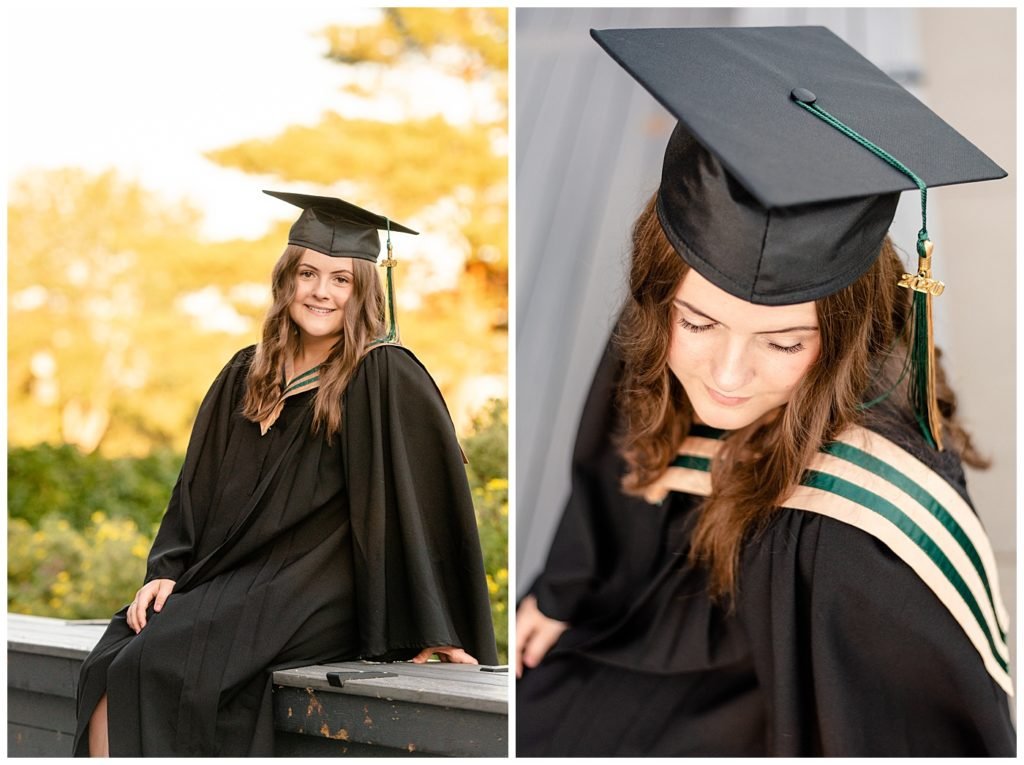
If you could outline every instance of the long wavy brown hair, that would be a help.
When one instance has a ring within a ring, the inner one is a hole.
[[[712,465],[712,493],[705,501],[691,540],[690,561],[708,568],[711,593],[718,600],[730,600],[737,592],[738,561],[744,542],[763,530],[781,503],[799,483],[804,470],[821,447],[850,425],[862,423],[906,398],[906,382],[900,379],[906,354],[905,330],[911,310],[910,293],[896,285],[905,268],[888,236],[870,269],[850,286],[815,302],[821,343],[820,354],[783,408],[728,436]],[[673,300],[688,267],[663,234],[653,197],[635,223],[628,294],[615,337],[625,367],[618,391],[618,407],[622,418],[618,444],[627,466],[622,489],[637,496],[666,470],[693,422],[693,410],[683,388],[668,367]],[[936,376],[947,447],[957,451],[966,463],[983,468],[988,463],[975,451],[969,435],[955,420],[956,402],[940,366]],[[867,413],[861,404],[881,394],[888,406]],[[908,414],[909,406],[896,406],[896,416]]]
[[[383,291],[375,263],[353,257],[353,287],[344,309],[342,336],[331,351],[320,372],[320,384],[314,403],[313,431],[319,432],[323,428],[329,441],[340,430],[342,419],[342,395],[370,343],[385,334]],[[272,303],[264,319],[261,338],[248,374],[246,391],[241,412],[249,421],[260,422],[268,416],[281,396],[281,371],[286,359],[295,355],[299,349],[299,330],[288,311],[296,290],[296,273],[305,248],[289,244],[273,268],[272,276]]]

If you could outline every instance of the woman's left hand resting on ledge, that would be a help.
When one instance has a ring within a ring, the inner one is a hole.
[[[412,662],[419,664],[426,663],[433,654],[438,654],[441,662],[449,663],[472,664],[476,664],[480,663],[476,659],[461,648],[450,646],[436,646],[423,649],[419,654],[411,659]]]
[[[175,580],[165,579],[154,579],[146,584],[137,592],[134,601],[128,606],[126,617],[129,626],[138,634],[145,626],[147,622],[147,610],[150,604],[153,603],[155,613],[161,611],[175,584]]]

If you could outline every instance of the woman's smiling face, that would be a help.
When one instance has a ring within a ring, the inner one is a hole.
[[[683,386],[699,420],[712,427],[734,430],[753,423],[765,414],[788,402],[794,391],[820,353],[817,313],[813,302],[782,306],[755,305],[735,297],[715,286],[694,270],[689,268],[677,290],[672,309],[672,335],[668,366]]]
[[[289,314],[298,327],[304,342],[317,338],[339,338],[343,331],[344,309],[353,289],[354,269],[352,257],[331,257],[307,248],[300,259],[295,275],[295,294],[289,308]]]

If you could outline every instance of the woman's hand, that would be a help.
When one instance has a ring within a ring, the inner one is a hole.
[[[531,668],[536,667],[570,624],[549,618],[538,609],[536,598],[532,595],[528,595],[522,601],[516,613],[516,676],[521,678],[524,666]]]
[[[154,579],[143,586],[136,594],[135,598],[128,608],[126,616],[128,624],[137,634],[147,625],[147,609],[152,602],[155,612],[160,612],[174,587],[176,581],[168,579]]]
[[[471,664],[475,665],[479,663],[476,659],[461,648],[450,646],[436,646],[423,649],[419,654],[411,659],[412,662],[419,664],[426,663],[433,654],[438,654],[441,662],[450,663]]]

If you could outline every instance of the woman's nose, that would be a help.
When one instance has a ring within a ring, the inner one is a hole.
[[[328,294],[328,283],[326,279],[317,279],[313,286],[313,296],[319,299],[327,298]]]
[[[719,392],[727,394],[736,393],[741,393],[743,388],[753,378],[753,370],[746,342],[739,338],[725,341],[712,361],[711,368],[712,379]]]

